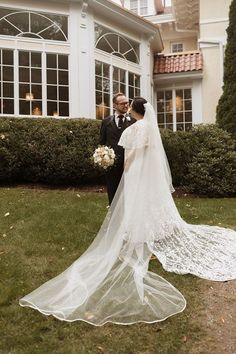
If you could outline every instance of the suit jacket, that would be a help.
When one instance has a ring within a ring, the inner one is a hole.
[[[106,117],[102,122],[100,133],[100,143],[101,145],[105,145],[113,148],[115,152],[116,156],[116,166],[122,166],[123,169],[124,157],[124,151],[123,147],[117,145],[122,133],[127,127],[136,122],[135,118],[130,117],[130,121],[126,118],[121,130],[118,128],[115,121],[115,115],[111,115],[111,116]]]

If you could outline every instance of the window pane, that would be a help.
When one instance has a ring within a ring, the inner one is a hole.
[[[47,68],[57,68],[57,56],[54,54],[47,54]]]
[[[185,112],[185,121],[188,122],[192,122],[192,112]]]
[[[29,93],[30,93],[30,85],[28,84],[19,84],[19,97],[22,98],[26,98],[26,94]]]
[[[21,100],[20,99],[19,111],[20,109],[20,114],[25,115],[30,115],[30,103],[29,101]]]
[[[14,81],[13,72],[13,67],[3,66],[3,81]]]
[[[97,91],[96,94],[96,105],[97,105],[101,104],[102,100],[102,92]]]
[[[40,85],[32,85],[32,92],[34,96],[34,99],[41,99],[42,97],[42,86]]]
[[[101,76],[102,74],[102,63],[98,61],[96,61],[95,64],[95,74]]]
[[[47,86],[47,99],[52,100],[57,100],[58,96],[57,98],[57,86]]]
[[[20,32],[20,30],[19,30],[13,26],[13,25],[9,23],[4,19],[3,18],[0,22],[0,34],[2,35],[15,36],[19,34]]]
[[[124,84],[120,84],[120,92],[124,93],[125,95],[126,93],[126,85]]]
[[[42,102],[40,101],[33,101],[32,104],[32,115],[36,115],[38,116],[42,115]]]
[[[59,113],[57,107],[57,102],[53,102],[49,101],[47,103],[47,115],[52,116],[59,116]]]
[[[103,91],[105,92],[109,92],[110,90],[110,80],[108,79],[103,79]]]
[[[62,101],[68,101],[69,99],[69,88],[67,87],[60,86],[59,89],[59,100]]]
[[[164,102],[158,102],[157,105],[157,111],[160,112],[164,112]]]
[[[108,94],[104,94],[103,101],[105,106],[109,107],[110,103],[110,95]]]
[[[2,63],[6,65],[13,65],[13,51],[11,50],[4,50],[2,51],[3,55],[3,58]]]
[[[36,33],[40,32],[41,31],[47,27],[51,24],[49,20],[48,19],[41,16],[37,14],[32,13],[30,14],[31,24],[31,32]]]
[[[100,77],[96,77],[96,90],[102,91],[103,86],[102,85],[102,78]]]
[[[165,104],[165,111],[168,112],[172,112],[172,101],[166,101]]]
[[[185,121],[183,120],[184,118],[183,117],[183,113],[177,113],[177,122],[181,122]]]
[[[173,122],[173,115],[171,114],[166,114],[166,123],[170,123]]]
[[[51,27],[47,29],[46,29],[40,33],[40,37],[41,35],[44,39],[53,40],[64,41],[65,39],[65,38],[62,33],[56,25],[51,25]]]
[[[164,123],[164,114],[158,114],[157,118],[158,116],[158,123]]]
[[[19,65],[22,66],[29,66],[29,57],[30,53],[28,52],[20,51],[19,54]]]
[[[164,100],[164,91],[160,91],[158,92],[157,93],[157,100],[159,101],[160,100]]]
[[[50,84],[57,84],[57,71],[55,70],[47,70],[47,83]]]
[[[136,87],[140,87],[140,76],[136,75],[134,75],[135,85]]]
[[[14,100],[12,99],[4,99],[3,102],[3,113],[8,114],[14,114]]]
[[[191,89],[185,89],[184,92],[184,98],[187,99],[191,99],[192,98]]]
[[[69,104],[67,103],[59,103],[59,112],[60,116],[69,116]]]
[[[131,98],[131,100],[134,96],[134,88],[129,86],[129,98]]]
[[[9,21],[16,27],[21,31],[24,32],[30,32],[29,29],[29,14],[24,12],[20,13],[18,11],[18,13],[8,16],[8,21]]]
[[[191,100],[186,100],[185,102],[184,100],[185,106],[185,110],[192,110],[192,104]]]
[[[129,73],[129,85],[134,86],[134,75],[131,73]]]
[[[119,92],[120,91],[119,84],[118,82],[113,82],[113,95]]]
[[[3,96],[6,97],[10,97],[14,98],[14,84],[12,83],[3,83]]]
[[[113,80],[118,81],[119,79],[119,69],[117,67],[113,67]]]
[[[183,111],[183,101],[181,97],[180,96],[176,96],[176,111]]]
[[[58,55],[58,68],[61,69],[68,69],[68,56],[64,55]]]
[[[29,70],[29,69],[24,68],[20,68],[19,71],[19,81],[22,82],[28,82],[30,81]]]
[[[41,83],[41,69],[31,69],[31,82],[37,83]]]
[[[34,67],[40,67],[41,69],[41,53],[36,53],[32,52],[31,55],[31,66]]]
[[[103,64],[103,75],[104,77],[109,78],[109,74],[110,76],[109,72],[110,66],[107,64]]]
[[[140,96],[140,89],[139,88],[135,88],[135,96]]]
[[[68,85],[68,72],[66,71],[59,71],[59,84],[62,85]]]
[[[165,91],[165,99],[168,100],[172,99],[172,91]]]

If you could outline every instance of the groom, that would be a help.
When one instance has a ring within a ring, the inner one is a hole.
[[[123,172],[124,158],[124,149],[120,146],[118,146],[118,142],[123,131],[129,126],[136,121],[128,114],[129,101],[123,93],[117,93],[113,98],[113,105],[115,110],[114,114],[105,118],[102,122],[100,133],[100,144],[108,146],[113,148],[116,156],[115,165],[106,172],[106,180],[108,197],[110,206],[113,199],[120,181]]]

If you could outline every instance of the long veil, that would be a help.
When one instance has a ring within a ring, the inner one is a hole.
[[[148,197],[150,215],[155,210],[155,216],[160,214],[160,218],[155,223],[155,230],[159,232],[153,243],[149,242],[149,247],[162,264],[165,270],[181,274],[191,273],[202,278],[217,281],[223,281],[236,279],[236,232],[233,230],[216,226],[187,224],[181,217],[176,207],[170,192],[173,191],[169,166],[163,147],[159,131],[157,127],[156,116],[153,107],[147,102],[145,117],[148,122],[148,130],[149,144],[154,145],[156,149],[149,149],[148,158],[151,160],[146,163],[152,167],[150,171],[150,181],[152,192],[154,196],[153,200]],[[150,216],[151,221],[155,219],[152,214]],[[161,198],[156,196],[161,192]],[[163,230],[162,236],[159,230]]]
[[[186,302],[182,294],[163,278],[152,272],[148,271],[148,266],[154,241],[158,240],[164,230],[156,230],[155,225],[160,215],[159,211],[155,216],[155,210],[149,210],[150,195],[152,195],[152,182],[158,185],[159,181],[151,177],[147,180],[151,170],[153,161],[148,157],[157,148],[151,144],[151,139],[148,135],[151,125],[145,113],[143,126],[140,121],[125,130],[119,143],[125,147],[126,158],[131,152],[133,160],[130,166],[126,168],[114,199],[103,223],[95,239],[85,253],[63,272],[20,300],[20,305],[34,308],[46,315],[52,315],[61,320],[70,321],[82,320],[97,326],[110,322],[121,324],[131,324],[137,322],[145,322],[149,323],[161,321],[184,310]],[[163,191],[158,187],[160,193],[156,195],[157,200],[162,197]],[[159,159],[157,168],[161,168]]]
[[[119,144],[125,148],[126,166],[119,187],[106,217],[95,239],[86,252],[65,271],[20,300],[21,306],[29,306],[38,310],[46,315],[52,315],[62,320],[69,321],[82,320],[98,326],[108,322],[123,324],[129,324],[137,322],[157,322],[184,310],[186,303],[182,294],[163,278],[149,271],[148,266],[151,253],[155,254],[166,270],[182,274],[190,273],[206,279],[222,281],[236,278],[236,232],[229,229],[204,225],[195,225],[187,224],[180,216],[171,194],[173,190],[170,171],[161,140],[153,107],[147,102],[144,118],[127,128],[122,134]]]

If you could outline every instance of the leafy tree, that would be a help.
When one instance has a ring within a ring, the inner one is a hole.
[[[226,130],[232,134],[236,140],[236,0],[232,0],[230,7],[229,18],[229,25],[227,29],[227,33],[228,37],[226,49],[225,53],[224,74],[224,82],[223,93],[219,101],[217,109],[217,122],[220,127]]]

